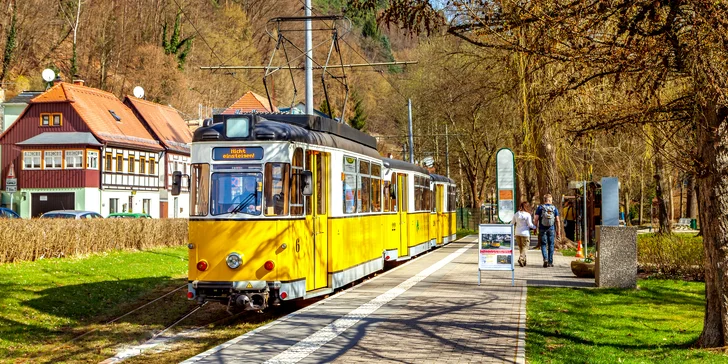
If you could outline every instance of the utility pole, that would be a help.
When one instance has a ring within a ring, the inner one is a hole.
[[[445,160],[446,166],[446,177],[450,178],[450,174],[449,153],[449,144],[448,127],[446,123],[445,126],[445,135],[446,143],[445,147],[446,147],[445,153],[445,157],[446,161]]]
[[[409,145],[409,161],[410,163],[414,163],[414,150],[413,133],[412,110],[412,108],[411,99],[408,99],[408,123]]]
[[[312,46],[312,24],[310,19],[305,20],[305,50],[306,54],[305,63],[305,113],[308,115],[314,115],[313,94],[313,63],[312,59],[313,55]],[[311,0],[305,0],[305,17],[312,17],[311,4]]]

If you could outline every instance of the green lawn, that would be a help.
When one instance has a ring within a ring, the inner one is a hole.
[[[163,248],[139,252],[118,251],[81,258],[49,259],[31,262],[0,264],[0,357],[12,360],[37,355],[42,351],[52,351],[72,338],[94,327],[96,323],[103,322],[131,309],[130,305],[137,305],[143,297],[151,299],[186,282],[187,264],[187,247]],[[190,307],[183,298],[180,303],[166,307],[170,315],[176,315]],[[167,317],[160,317],[160,326]],[[135,324],[127,320],[124,324]],[[184,288],[180,296],[185,294]]]
[[[704,308],[704,283],[666,280],[639,280],[637,290],[599,289],[585,289],[536,287],[528,289],[526,350],[528,363],[680,363],[728,363],[728,356],[721,353],[689,348],[702,331]]]

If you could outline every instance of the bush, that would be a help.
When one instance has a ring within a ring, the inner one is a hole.
[[[650,274],[654,274],[672,278],[684,278],[696,280],[704,280],[704,251],[701,237],[696,237],[691,234],[676,234],[668,235],[644,234],[638,236],[638,263],[641,271]]]
[[[188,220],[184,219],[100,219],[88,220],[42,219],[25,220],[17,219],[0,219],[0,263],[41,259],[42,258],[74,256],[120,249],[145,249],[166,246],[177,246],[188,243]]]

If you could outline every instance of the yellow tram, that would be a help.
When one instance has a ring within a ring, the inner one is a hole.
[[[322,295],[383,269],[386,261],[406,260],[455,239],[455,184],[450,178],[430,174],[424,168],[406,162],[380,157],[373,137],[338,122],[317,116],[276,114],[244,114],[240,115],[216,115],[195,132],[192,147],[192,166],[190,175],[189,274],[188,298],[202,302],[212,300],[258,310],[281,301],[310,298]],[[177,172],[173,179],[173,194],[178,193],[183,177]]]

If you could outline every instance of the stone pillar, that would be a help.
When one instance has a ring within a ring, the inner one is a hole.
[[[637,267],[637,227],[599,226],[596,261],[595,268],[595,279],[597,287],[612,288],[636,288]]]

